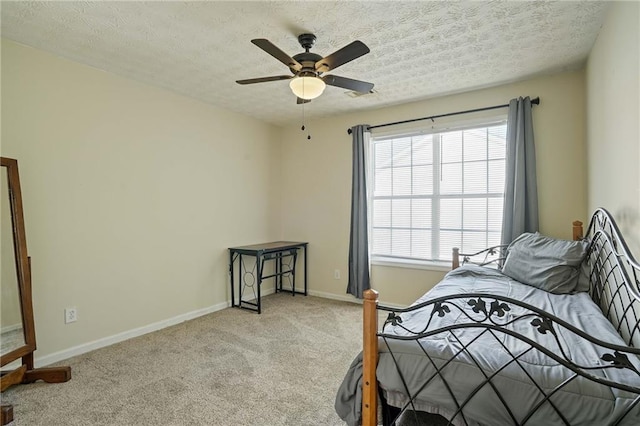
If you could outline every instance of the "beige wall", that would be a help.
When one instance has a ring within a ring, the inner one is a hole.
[[[589,181],[588,204],[590,210],[604,206],[614,215],[622,230],[628,237],[628,243],[636,257],[640,256],[640,2],[616,2],[610,10],[590,55],[587,66],[587,98],[588,102],[587,123]]]
[[[2,40],[2,156],[18,158],[21,175],[28,247],[33,267],[33,294],[39,357],[190,312],[226,304],[228,300],[227,246],[278,239],[277,203],[278,159],[278,128],[157,88],[151,87],[8,41]],[[79,321],[64,325],[64,307],[77,306]]]
[[[34,296],[39,357],[179,315],[223,304],[229,299],[226,247],[280,238],[309,241],[309,276],[311,294],[350,299],[345,293],[348,255],[351,175],[351,144],[346,129],[357,123],[374,124],[504,103],[515,96],[541,96],[541,105],[533,109],[538,156],[541,232],[570,239],[570,221],[587,218],[586,199],[584,73],[579,71],[410,104],[307,122],[313,138],[309,141],[297,125],[280,129],[168,92],[61,59],[3,39],[2,50],[2,155],[19,159],[23,187],[29,251],[33,258]],[[442,277],[445,272],[374,265],[371,277],[384,302],[405,305],[419,297]],[[68,325],[63,324],[64,307],[77,306],[79,322]],[[341,270],[341,279],[334,280],[334,269]]]
[[[284,238],[303,239],[310,242],[310,288],[314,293],[336,297],[345,297],[348,261],[351,177],[351,139],[345,130],[358,123],[376,124],[506,103],[512,98],[519,96],[540,96],[542,105],[534,107],[534,120],[538,167],[539,203],[541,232],[552,236],[571,239],[571,221],[587,219],[586,201],[585,136],[585,120],[584,73],[580,71],[533,79],[528,81],[410,104],[319,120],[312,120],[308,123],[312,138],[309,142],[298,125],[284,128],[281,154],[283,167],[282,176],[283,195],[282,224]],[[381,300],[395,304],[409,304],[440,280],[444,272],[381,266],[374,266],[372,270],[372,285],[381,293]],[[335,280],[333,274],[334,269],[341,269],[341,280]],[[345,96],[344,102],[359,102]]]

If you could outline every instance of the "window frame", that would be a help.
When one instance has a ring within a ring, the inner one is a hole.
[[[419,124],[414,123],[410,126],[405,126],[399,130],[388,130],[384,131],[372,130],[368,144],[369,159],[367,170],[367,181],[371,183],[367,186],[368,228],[370,263],[374,265],[416,269],[423,269],[435,271],[449,271],[451,266],[450,261],[412,258],[399,256],[373,255],[373,211],[375,176],[375,154],[374,143],[382,139],[390,139],[442,133],[453,131],[459,131],[507,124],[507,114],[494,114],[463,120],[458,119],[446,122]],[[435,197],[438,201],[442,198],[440,193]],[[441,231],[438,222],[438,233]]]

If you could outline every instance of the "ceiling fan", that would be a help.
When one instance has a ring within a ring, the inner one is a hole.
[[[287,66],[292,74],[241,80],[236,80],[237,83],[242,85],[282,80],[290,80],[290,88],[297,97],[297,104],[306,103],[321,95],[327,85],[338,87],[362,93],[370,93],[375,84],[334,75],[321,75],[327,72],[332,71],[338,67],[370,52],[369,48],[365,44],[358,40],[351,43],[324,58],[319,55],[309,51],[316,41],[316,36],[312,34],[300,34],[297,39],[305,51],[291,57],[266,39],[253,39],[251,42]]]

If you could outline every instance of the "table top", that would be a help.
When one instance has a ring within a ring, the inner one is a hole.
[[[308,242],[276,241],[274,242],[270,242],[229,248],[230,251],[239,252],[250,252],[252,253],[277,251],[295,248],[308,245]]]

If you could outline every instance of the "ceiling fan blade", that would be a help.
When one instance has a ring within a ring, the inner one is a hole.
[[[347,89],[363,93],[369,93],[373,88],[375,84],[362,81],[338,76],[334,75],[327,75],[322,77],[322,79],[326,84]]]
[[[258,78],[251,79],[237,80],[236,83],[243,85],[250,84],[266,82],[282,80],[287,80],[293,78],[293,76],[290,76],[283,75],[279,76],[275,76]]]
[[[306,100],[298,97],[297,100],[296,104],[303,104],[311,102],[311,100]]]
[[[370,52],[369,48],[365,44],[358,40],[357,40],[331,54],[316,62],[315,67],[316,71],[321,72],[326,72],[334,69]]]
[[[298,71],[302,69],[302,65],[281,50],[273,44],[267,39],[252,39],[251,42],[293,70]]]

